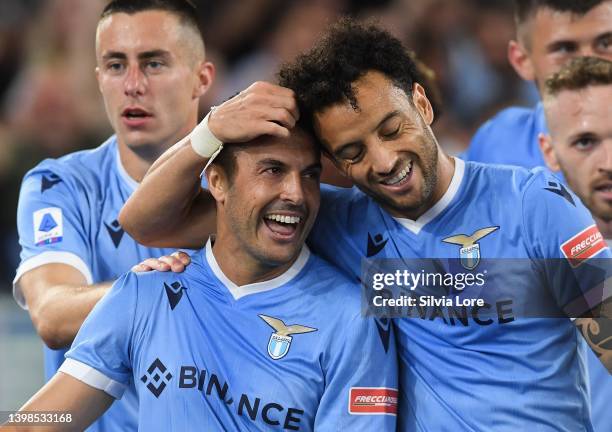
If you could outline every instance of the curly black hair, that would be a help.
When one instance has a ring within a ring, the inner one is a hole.
[[[344,18],[331,26],[326,33],[310,51],[297,57],[294,62],[283,65],[279,72],[279,84],[294,91],[297,97],[302,119],[310,123],[314,114],[339,102],[348,101],[354,109],[358,109],[356,98],[352,84],[369,71],[378,71],[386,75],[392,82],[411,96],[414,82],[425,83],[431,80],[423,74],[423,68],[419,66],[412,53],[405,48],[399,40],[386,31],[374,24],[361,24],[350,18]]]

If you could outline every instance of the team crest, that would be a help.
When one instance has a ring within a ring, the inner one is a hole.
[[[477,242],[486,236],[499,229],[499,225],[492,227],[488,227],[477,230],[470,236],[463,234],[455,235],[441,240],[444,242],[461,246],[459,253],[461,265],[468,270],[472,270],[476,268],[480,261],[480,246]]]
[[[291,335],[307,333],[317,331],[317,329],[295,324],[287,326],[282,320],[272,317],[260,314],[258,316],[276,331],[271,334],[268,343],[267,350],[270,357],[275,360],[278,360],[287,355],[293,339]]]

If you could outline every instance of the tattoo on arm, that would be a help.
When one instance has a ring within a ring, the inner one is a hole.
[[[598,308],[598,310],[592,313],[592,317],[586,318],[580,318],[576,319],[575,323],[581,333],[593,351],[612,375],[612,297],[603,302]]]

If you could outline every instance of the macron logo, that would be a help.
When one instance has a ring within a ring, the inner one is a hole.
[[[367,258],[377,255],[385,246],[389,239],[383,239],[383,236],[380,234],[376,234],[373,239],[371,235],[372,234],[368,233],[367,252]]]

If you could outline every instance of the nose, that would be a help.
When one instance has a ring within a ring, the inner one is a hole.
[[[602,172],[608,173],[612,173],[612,139],[607,139],[600,147],[600,151],[597,157],[598,162],[599,160],[598,166],[598,170]]]
[[[138,66],[130,66],[127,71],[124,82],[124,91],[126,95],[131,96],[136,96],[144,94],[146,90],[146,81],[147,79],[145,75]]]
[[[285,201],[289,202],[295,205],[302,205],[304,202],[304,189],[300,173],[296,172],[297,173],[292,173],[286,176],[282,184],[281,199]]]
[[[367,157],[369,158],[372,170],[379,175],[387,175],[391,173],[397,162],[397,155],[393,150],[388,148],[384,143],[378,143],[373,149],[368,152]]]

